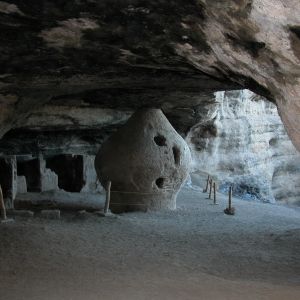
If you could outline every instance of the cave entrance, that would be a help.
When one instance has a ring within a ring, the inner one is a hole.
[[[11,173],[11,164],[4,158],[0,158],[0,184],[2,188],[4,198],[11,198],[12,196],[12,187],[13,183],[12,181],[13,179]]]
[[[17,161],[17,175],[19,176],[23,176],[26,178],[27,190],[29,192],[41,192],[41,182],[40,169],[40,165],[39,160],[37,158],[33,159],[24,161]]]
[[[58,175],[58,184],[59,188],[64,190],[68,192],[80,192],[84,185],[85,184],[83,170],[84,166],[83,155],[58,155],[50,158],[46,158],[46,168],[50,169]]]

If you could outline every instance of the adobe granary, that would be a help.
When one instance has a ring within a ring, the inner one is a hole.
[[[127,123],[123,126],[104,143],[96,157],[95,166],[100,181],[104,187],[107,181],[112,181],[111,211],[115,212],[134,211],[142,211],[164,209],[175,209],[177,193],[188,175],[191,156],[189,148],[185,141],[175,130],[164,115],[160,109],[142,109],[134,113]]]

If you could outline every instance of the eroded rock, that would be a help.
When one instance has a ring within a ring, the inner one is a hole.
[[[207,102],[213,92],[246,87],[276,103],[286,129],[299,151],[300,148],[300,8],[298,0],[213,0],[145,1],[141,0],[65,1],[36,1],[0,1],[0,137],[7,133],[0,143],[0,155],[7,155],[41,153],[46,155],[83,154],[95,155],[95,151],[110,134],[126,121],[132,112],[141,107],[162,108],[175,128],[183,135],[195,124],[199,122],[198,112],[210,114]],[[213,138],[216,134],[213,124],[208,124],[203,133]],[[274,184],[278,185],[282,173],[279,169],[274,176]],[[276,140],[270,141],[271,149],[275,148]],[[228,125],[235,130],[233,121]]]
[[[100,1],[71,1],[33,1],[29,6],[27,1],[0,1],[1,60],[0,88],[1,122],[0,132],[1,136],[16,125],[17,121],[21,127],[30,112],[50,101],[63,101],[70,102],[74,97],[82,100],[91,105],[113,108],[128,106],[136,108],[143,98],[149,107],[161,107],[160,98],[164,103],[175,101],[173,96],[169,96],[175,89],[186,94],[183,98],[191,99],[190,90],[203,92],[227,89],[240,85],[265,96],[278,105],[279,111],[288,132],[296,146],[300,150],[300,124],[299,120],[300,108],[300,53],[300,8],[298,0],[229,0],[153,1],[133,0],[117,1],[106,0]]]
[[[112,181],[111,192],[111,203],[110,207],[113,212],[136,211],[146,211],[149,209],[176,209],[176,197],[180,188],[188,174],[191,157],[189,148],[181,136],[174,129],[160,110],[156,109],[145,109],[138,111],[130,118],[128,122],[107,140],[102,146],[96,157],[95,165],[99,180],[104,187],[108,181]]]

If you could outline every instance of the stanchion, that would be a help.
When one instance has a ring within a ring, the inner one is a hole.
[[[213,203],[214,205],[218,205],[216,197],[216,182],[214,182],[213,185],[214,199]]]
[[[211,178],[210,180],[209,192],[209,196],[208,199],[211,199],[212,191],[213,182]]]
[[[210,179],[210,176],[208,175],[205,189],[203,189],[203,191],[205,194],[208,190],[209,183]]]
[[[228,203],[228,207],[224,210],[224,213],[230,215],[234,215],[235,213],[235,209],[236,208],[232,207],[232,186],[230,186],[229,191]]]

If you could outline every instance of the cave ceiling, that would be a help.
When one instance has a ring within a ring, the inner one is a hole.
[[[149,1],[143,0],[77,0],[73,1],[43,0],[23,1],[0,1],[0,137],[10,130],[50,128],[76,130],[83,127],[96,131],[98,124],[89,126],[89,109],[97,109],[123,111],[128,114],[140,107],[159,107],[166,111],[175,127],[183,132],[192,124],[189,120],[197,108],[210,100],[214,91],[248,88],[276,103],[287,130],[295,145],[300,149],[300,6],[298,0],[178,0],[174,1],[166,0]],[[86,114],[77,119],[68,127],[65,122],[59,121],[63,113],[66,119],[71,118],[68,112],[81,108],[86,109]]]

